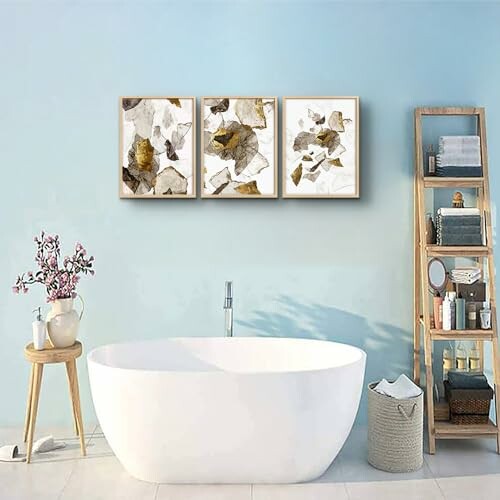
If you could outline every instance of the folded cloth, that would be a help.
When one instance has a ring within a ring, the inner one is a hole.
[[[442,207],[437,210],[438,215],[447,216],[458,216],[473,215],[480,216],[480,212],[479,208],[450,208]]]
[[[476,374],[472,374],[460,372],[456,372],[450,371],[448,374],[448,381],[451,387],[455,389],[485,389],[489,388],[489,385],[487,379],[484,374],[480,373]]]
[[[450,275],[452,282],[456,283],[465,284],[472,284],[478,281],[481,277],[481,270],[478,268],[458,268],[450,270]]]
[[[438,233],[442,235],[451,235],[472,234],[476,234],[481,235],[481,226],[475,225],[466,225],[462,226],[456,225],[448,226],[444,225],[440,225],[437,229]]]
[[[481,246],[483,243],[482,234],[468,234],[464,235],[454,234],[448,234],[440,235],[438,232],[437,239],[437,244],[443,246]]]
[[[413,383],[406,375],[402,374],[393,383],[389,382],[385,379],[382,379],[373,389],[378,393],[398,399],[406,399],[419,396],[422,392],[422,389]]]
[[[481,166],[439,166],[439,164],[436,168],[436,175],[439,177],[483,177],[483,171]]]
[[[481,215],[474,215],[466,216],[468,215],[460,216],[443,216],[439,215],[436,221],[438,223],[443,227],[464,226],[468,226],[481,227]]]
[[[462,155],[456,154],[452,155],[438,154],[436,156],[436,163],[437,167],[455,167],[459,168],[476,167],[481,167],[481,159],[479,154],[473,155]]]
[[[453,136],[441,136],[439,139],[439,151],[444,150],[456,148],[473,148],[480,149],[480,137],[476,135],[455,135]]]
[[[0,461],[7,462],[22,462],[26,460],[26,456],[20,456],[18,450],[18,445],[6,445],[0,447]]]

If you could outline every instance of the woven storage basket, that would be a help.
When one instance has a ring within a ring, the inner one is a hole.
[[[380,394],[373,390],[377,382],[368,384],[368,461],[375,468],[390,472],[409,472],[421,469],[423,462],[423,394],[415,398],[403,399],[396,399]]]

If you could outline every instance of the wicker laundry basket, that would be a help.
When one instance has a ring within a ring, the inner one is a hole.
[[[420,469],[423,464],[423,394],[413,398],[405,399],[397,399],[380,394],[373,389],[378,382],[368,384],[368,461],[375,468],[390,472],[410,472]]]

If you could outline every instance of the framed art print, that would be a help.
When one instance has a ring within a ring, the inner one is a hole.
[[[283,198],[359,198],[359,97],[283,97]]]
[[[120,105],[120,198],[196,198],[195,111],[195,97],[121,97]]]
[[[223,97],[202,98],[201,103],[202,134],[201,138],[202,198],[277,198],[277,99],[273,97]]]

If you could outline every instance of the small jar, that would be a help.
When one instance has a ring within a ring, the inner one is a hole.
[[[467,305],[467,329],[472,330],[478,329],[477,328],[477,317],[476,306],[475,302],[468,302]]]

